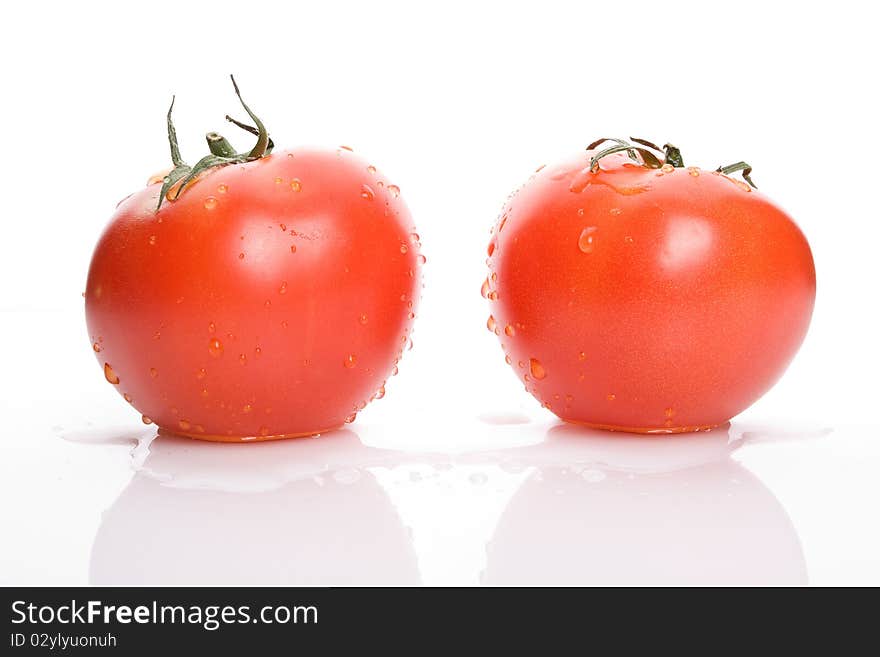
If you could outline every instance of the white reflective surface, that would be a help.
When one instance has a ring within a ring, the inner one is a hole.
[[[0,448],[0,584],[234,583],[317,584],[561,584],[736,583],[801,584],[880,583],[880,534],[876,504],[880,494],[880,434],[875,427],[817,420],[764,421],[760,404],[727,427],[708,433],[644,438],[586,430],[561,424],[508,379],[502,364],[474,364],[492,385],[475,376],[449,391],[428,384],[443,359],[428,348],[405,359],[384,400],[370,407],[345,429],[316,438],[248,445],[212,444],[156,434],[156,427],[141,425],[137,413],[104,382],[83,335],[71,329],[82,318],[76,313],[5,313],[11,344],[41,344],[48,350],[39,362],[27,348],[9,351]],[[788,417],[824,417],[821,406],[794,411]],[[786,409],[775,389],[773,408]]]
[[[403,451],[366,446],[351,428],[315,438],[250,445],[204,443],[146,431],[130,452],[134,475],[102,516],[91,547],[87,580],[94,584],[417,584],[421,583],[550,584],[806,584],[809,578],[799,535],[781,503],[760,479],[737,461],[733,454],[749,443],[771,442],[776,436],[726,427],[702,434],[653,438],[616,435],[559,424],[550,424],[537,444],[454,454]],[[98,440],[111,444],[124,440],[107,436]],[[818,436],[798,435],[788,440],[806,440]]]

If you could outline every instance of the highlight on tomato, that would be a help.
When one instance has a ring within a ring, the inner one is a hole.
[[[301,148],[277,152],[262,122],[243,101],[234,80],[235,91],[253,125],[226,118],[257,138],[252,150],[240,154],[218,133],[207,133],[208,154],[191,167],[182,160],[169,108],[167,125],[173,168],[121,202],[94,249],[85,292],[86,319],[94,353],[108,383],[142,414],[144,423],[155,423],[163,430],[195,438],[225,441],[267,440],[320,433],[349,422],[371,401],[384,396],[386,379],[397,372],[397,363],[408,344],[421,286],[422,246],[399,189],[371,164],[344,146],[331,151]]]
[[[680,150],[668,144],[662,149],[644,140],[601,139],[580,154],[555,166],[542,167],[508,200],[492,232],[488,248],[489,275],[481,288],[491,307],[487,327],[498,336],[508,364],[533,396],[563,420],[604,429],[643,433],[667,433],[706,430],[722,424],[751,405],[780,378],[806,336],[815,298],[815,269],[809,244],[795,222],[752,184],[751,169],[744,161],[714,170],[685,165]]]

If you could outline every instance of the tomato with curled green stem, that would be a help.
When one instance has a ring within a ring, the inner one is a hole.
[[[341,426],[373,399],[384,395],[384,387],[408,343],[420,290],[423,258],[411,216],[398,191],[375,167],[346,148],[331,150],[299,149],[277,152],[258,118],[242,103],[256,127],[232,121],[257,135],[257,143],[249,153],[237,153],[222,136],[208,133],[210,154],[191,167],[181,159],[169,109],[168,126],[174,169],[120,203],[94,250],[85,295],[87,325],[93,349],[107,381],[149,421],[168,431],[196,438],[229,441],[260,440],[312,434]]]
[[[489,329],[498,335],[507,360],[528,391],[562,419],[606,429],[650,433],[682,432],[715,427],[748,407],[775,383],[796,353],[807,331],[815,299],[815,272],[811,250],[802,232],[789,216],[751,184],[751,168],[743,162],[713,170],[685,166],[679,150],[667,145],[663,150],[644,140],[600,140],[585,152],[558,165],[541,168],[508,201],[495,227],[488,248],[490,273],[482,287],[490,305]],[[740,170],[746,180],[731,177]]]

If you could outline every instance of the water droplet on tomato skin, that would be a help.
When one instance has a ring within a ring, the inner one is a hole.
[[[215,208],[217,204],[217,199],[212,196],[208,196],[204,201],[203,205],[206,210],[211,210]]]
[[[481,296],[484,298],[488,298],[488,294],[489,292],[490,286],[488,278],[486,278],[483,283],[481,287]]]
[[[157,237],[155,235],[151,235],[148,240],[149,245],[153,246],[155,245],[157,241]]]
[[[357,362],[357,358],[354,354],[350,354],[344,359],[343,363],[346,368],[350,369],[355,367]]]
[[[578,239],[578,247],[582,253],[590,253],[593,251],[595,240],[595,234],[599,228],[592,226],[583,229]]]
[[[400,188],[396,185],[391,184],[387,186],[388,191],[391,195],[394,198],[398,198],[400,194]]]
[[[149,371],[151,378],[157,378],[158,374],[158,372],[156,368],[150,368]]]
[[[374,198],[374,193],[372,189],[367,185],[365,184],[361,186],[360,196],[365,200],[372,201]]]
[[[290,252],[292,253],[296,253],[297,249],[296,245],[294,244],[293,243],[290,247]]]
[[[275,184],[281,184],[283,181],[284,180],[280,177],[276,177],[274,180]]]
[[[488,245],[487,250],[487,254],[490,258],[493,254],[496,246],[496,244],[495,240],[491,240]]]
[[[509,337],[513,337],[516,333],[514,327],[509,324],[505,326],[504,331],[505,335]]]
[[[215,358],[219,358],[223,353],[223,346],[220,340],[216,338],[212,338],[208,344],[208,350],[211,356]]]
[[[197,373],[196,378],[200,380],[204,379],[206,375],[206,369],[201,367]]]
[[[670,418],[673,417],[675,412],[673,408],[669,407],[664,410],[664,414],[666,418]]]
[[[102,347],[98,342],[94,342],[92,345],[93,350],[96,354],[97,353],[102,351]]]
[[[367,171],[372,174],[375,174],[377,170],[375,166],[371,165],[368,165],[367,167]]]
[[[217,188],[217,192],[221,194],[225,194],[228,190],[228,186],[225,184],[219,184]]]
[[[498,292],[494,290],[493,290],[488,293],[487,297],[490,301],[494,301],[498,299]]]
[[[104,363],[104,375],[106,380],[110,383],[114,385],[119,384],[120,380],[112,368],[109,363]]]
[[[357,413],[353,413],[347,417],[344,421],[347,424],[353,423],[356,419],[357,415]]]
[[[697,167],[688,167],[688,172],[691,176],[695,177],[699,177],[700,175],[700,169]]]
[[[616,395],[614,393],[610,393],[606,395],[606,400],[609,401],[613,401],[616,399]]]
[[[426,264],[427,258],[422,254],[418,254],[416,260],[422,265]]]
[[[368,318],[366,314],[361,314],[359,318],[359,323],[362,325],[366,325],[368,322]]]
[[[408,252],[408,248],[405,244],[401,244],[400,249],[401,254],[405,254]]]
[[[295,192],[300,192],[302,189],[302,184],[300,180],[295,178],[290,181],[290,189]]]
[[[581,193],[585,188],[591,184],[592,180],[593,172],[591,172],[589,168],[585,168],[574,175],[569,186],[569,191],[573,193]]]
[[[529,370],[533,377],[537,380],[541,380],[546,377],[546,373],[545,369],[538,359],[531,358],[529,362]]]
[[[253,409],[252,405],[250,404],[245,404],[242,408],[242,412],[246,414],[250,413]]]
[[[182,419],[178,421],[178,425],[180,429],[184,431],[188,431],[192,428],[190,422],[184,419]]]
[[[489,315],[488,319],[486,324],[487,328],[490,332],[494,332],[497,324],[495,319],[493,315]]]
[[[153,423],[151,422],[153,422],[151,418],[145,415],[142,415],[142,420],[143,424],[148,425]]]
[[[286,294],[287,288],[287,282],[283,281],[280,286],[279,289],[279,294]]]
[[[665,163],[661,168],[661,172],[665,174],[672,173],[675,169],[673,165],[671,164]]]

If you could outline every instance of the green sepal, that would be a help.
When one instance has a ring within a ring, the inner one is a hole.
[[[159,210],[166,195],[170,188],[186,175],[191,169],[187,164],[180,164],[173,169],[163,178],[163,182],[160,193],[156,211]]]
[[[679,149],[671,144],[667,143],[662,147],[665,154],[665,162],[677,168],[685,167],[683,157]]]
[[[171,153],[172,162],[175,168],[185,165],[181,157],[175,128],[172,119],[172,113],[176,97],[172,95],[172,100],[168,110],[166,120],[168,137]]]
[[[609,155],[620,152],[626,152],[630,158],[648,168],[655,169],[660,168],[663,163],[649,149],[642,147],[634,146],[630,143],[623,140],[615,139],[604,139],[597,143],[605,141],[613,141],[617,144],[607,148],[593,155],[590,162],[590,170],[596,172],[599,167],[599,161],[603,158]]]
[[[718,167],[717,172],[722,173],[726,175],[737,172],[741,172],[742,177],[752,188],[757,189],[757,187],[751,179],[752,167],[746,162],[741,161],[733,164]]]
[[[226,115],[225,119],[240,128],[255,136],[259,136],[259,130],[254,127],[237,120],[228,115]],[[274,142],[267,134],[268,140],[265,153],[267,155],[271,153],[274,148]]]
[[[183,178],[180,186],[174,196],[173,200],[177,200],[186,186],[190,182],[201,173],[208,169],[246,161],[239,156],[234,158],[226,158],[214,155],[207,155],[198,161],[188,172]]]

